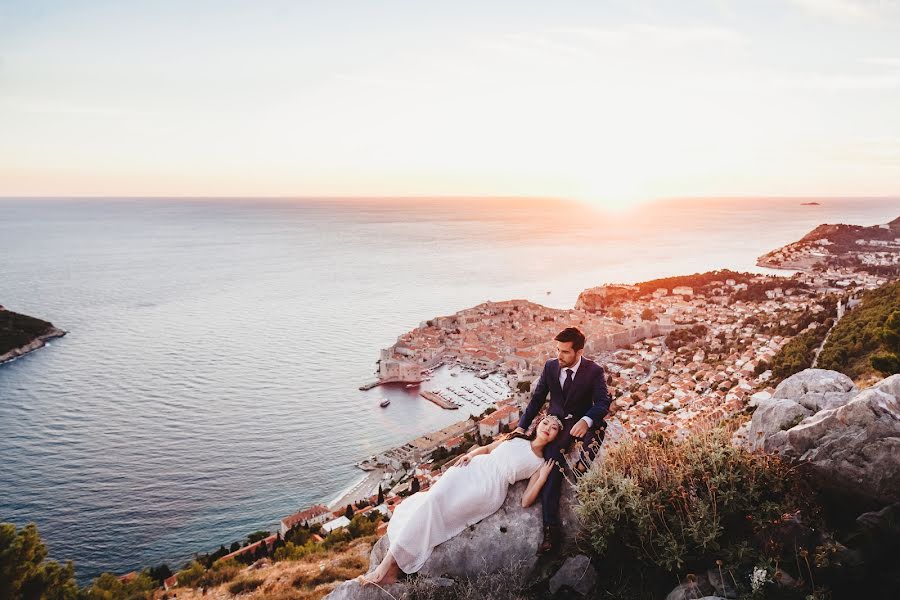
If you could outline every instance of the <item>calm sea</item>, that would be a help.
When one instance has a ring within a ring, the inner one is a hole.
[[[274,528],[279,518],[310,503],[329,500],[359,477],[355,461],[466,416],[442,410],[400,387],[358,392],[358,385],[371,379],[379,350],[422,321],[488,300],[524,298],[555,307],[571,307],[583,288],[607,282],[630,282],[719,268],[753,270],[756,256],[798,238],[820,222],[883,223],[900,215],[900,200],[822,199],[819,206],[801,206],[798,200],[677,201],[645,206],[632,213],[605,213],[570,204],[511,200],[142,200],[0,199],[0,305],[51,321],[72,332],[46,349],[0,367],[0,521],[37,524],[55,559],[74,559],[82,583],[106,569],[118,573],[166,562],[175,569],[195,552],[214,550],[256,530]],[[393,400],[388,410],[377,407],[385,396]]]

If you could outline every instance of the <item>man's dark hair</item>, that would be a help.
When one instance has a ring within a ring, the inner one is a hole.
[[[586,339],[584,334],[576,327],[568,327],[559,333],[554,339],[561,342],[571,342],[574,350],[577,351],[584,348]]]

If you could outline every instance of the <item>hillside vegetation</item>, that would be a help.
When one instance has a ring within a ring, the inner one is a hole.
[[[870,362],[874,355],[887,349],[884,345],[882,332],[892,312],[900,310],[900,280],[865,293],[859,306],[852,310],[834,327],[819,357],[818,367],[842,372],[855,380],[876,374]]]

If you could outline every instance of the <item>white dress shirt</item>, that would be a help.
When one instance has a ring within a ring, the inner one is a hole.
[[[567,371],[570,370],[572,371],[572,376],[573,382],[579,368],[581,364],[582,359],[583,358],[579,357],[578,362],[574,365],[570,367],[561,368],[559,378],[560,386],[563,387],[568,374]],[[585,421],[590,428],[593,424],[593,421],[589,417],[585,416],[580,419]]]

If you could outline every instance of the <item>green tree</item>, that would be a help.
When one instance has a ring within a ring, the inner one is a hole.
[[[280,532],[278,532],[275,540],[273,544],[272,549],[270,554],[274,557],[275,553],[279,548],[284,547],[285,543],[282,537]]]
[[[384,503],[385,499],[384,497],[384,493],[382,488],[379,484],[378,493],[377,504],[375,505],[380,505]]]
[[[872,356],[870,360],[873,368],[885,375],[892,375],[896,373],[900,373],[900,310],[894,310],[890,315],[886,321],[884,327],[878,332],[878,336],[885,350],[877,353]]]
[[[267,544],[264,540],[261,541],[254,554],[254,559],[258,560],[264,558],[268,556],[268,548]]]
[[[648,307],[643,309],[640,315],[640,318],[645,321],[649,321],[656,320],[656,316],[654,312]]]
[[[116,575],[109,573],[104,573],[94,580],[84,596],[89,600],[149,600],[158,586],[157,582],[145,572],[125,583]]]
[[[19,532],[13,524],[0,523],[0,600],[12,599],[35,600],[43,598],[58,600],[75,599],[80,595],[74,577],[74,565],[69,561],[64,567],[53,561],[46,561],[47,551],[34,524],[28,524]]]
[[[172,576],[173,574],[167,564],[162,564],[158,566],[150,568],[148,571],[148,575],[157,582],[160,586],[164,580]]]
[[[414,477],[411,484],[411,493],[416,493],[420,490],[420,486],[419,481],[418,479]]]
[[[353,507],[349,504],[348,504],[345,511],[344,516],[348,519],[352,519],[354,514]]]
[[[260,530],[252,533],[248,536],[247,541],[247,545],[254,543],[260,540],[264,539],[270,535],[269,531]]]

